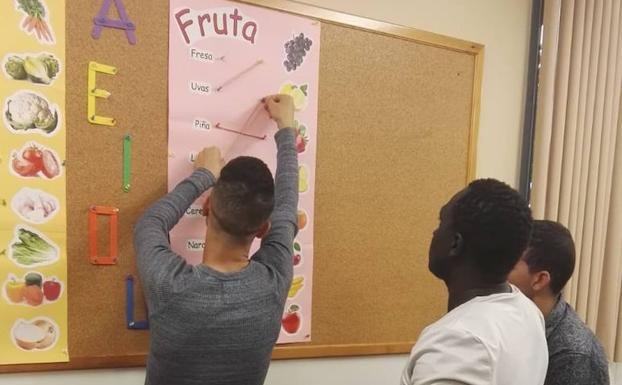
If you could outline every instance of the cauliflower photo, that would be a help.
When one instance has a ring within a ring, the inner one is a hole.
[[[35,129],[41,130],[46,134],[51,134],[57,128],[58,122],[58,113],[45,98],[34,93],[30,92],[22,91],[9,98],[6,104],[6,108],[5,115],[8,125],[17,131],[25,131]]]

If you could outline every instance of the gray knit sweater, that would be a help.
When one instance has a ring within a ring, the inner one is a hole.
[[[603,348],[595,336],[581,320],[575,311],[560,297],[556,305],[546,320],[546,334],[549,352],[549,362],[545,385],[609,385],[608,364]]]
[[[138,269],[149,311],[150,333],[150,348],[147,366],[146,385],[248,385],[263,384],[269,366],[272,350],[279,333],[281,317],[293,273],[292,258],[293,239],[297,231],[298,168],[294,129],[282,129],[275,136],[278,150],[275,183],[275,208],[271,218],[272,227],[247,267],[235,273],[221,273],[204,265],[192,266],[171,250],[168,234],[191,204],[215,183],[214,176],[207,170],[199,169],[146,211],[136,225],[134,239],[137,256]]]

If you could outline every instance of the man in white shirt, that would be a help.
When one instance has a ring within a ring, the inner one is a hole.
[[[508,275],[527,246],[532,225],[530,208],[517,192],[504,183],[491,179],[475,181],[458,193],[441,209],[439,226],[433,235],[429,253],[429,270],[445,282],[449,293],[447,314],[422,332],[412,352],[401,379],[401,385],[430,385],[434,384],[453,385],[542,385],[546,376],[548,356],[543,317],[538,308],[515,287],[506,282]]]

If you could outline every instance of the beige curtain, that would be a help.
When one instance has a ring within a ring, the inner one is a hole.
[[[622,74],[622,0],[545,0],[544,20],[535,135],[531,202],[535,217],[556,220],[566,225],[574,235],[577,251],[577,266],[573,277],[565,289],[566,298],[598,336],[611,360],[622,361],[622,120],[621,108]]]

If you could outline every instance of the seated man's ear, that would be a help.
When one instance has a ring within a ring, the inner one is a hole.
[[[550,273],[545,270],[532,274],[531,283],[532,289],[537,292],[545,289],[549,287],[551,279]]]
[[[461,233],[457,232],[458,233],[455,233],[453,241],[451,247],[449,251],[449,255],[453,257],[461,255],[464,249],[464,239]]]
[[[265,237],[269,231],[271,227],[271,223],[269,220],[265,222],[264,223],[260,228],[255,235],[256,238],[260,238],[261,239]]]

